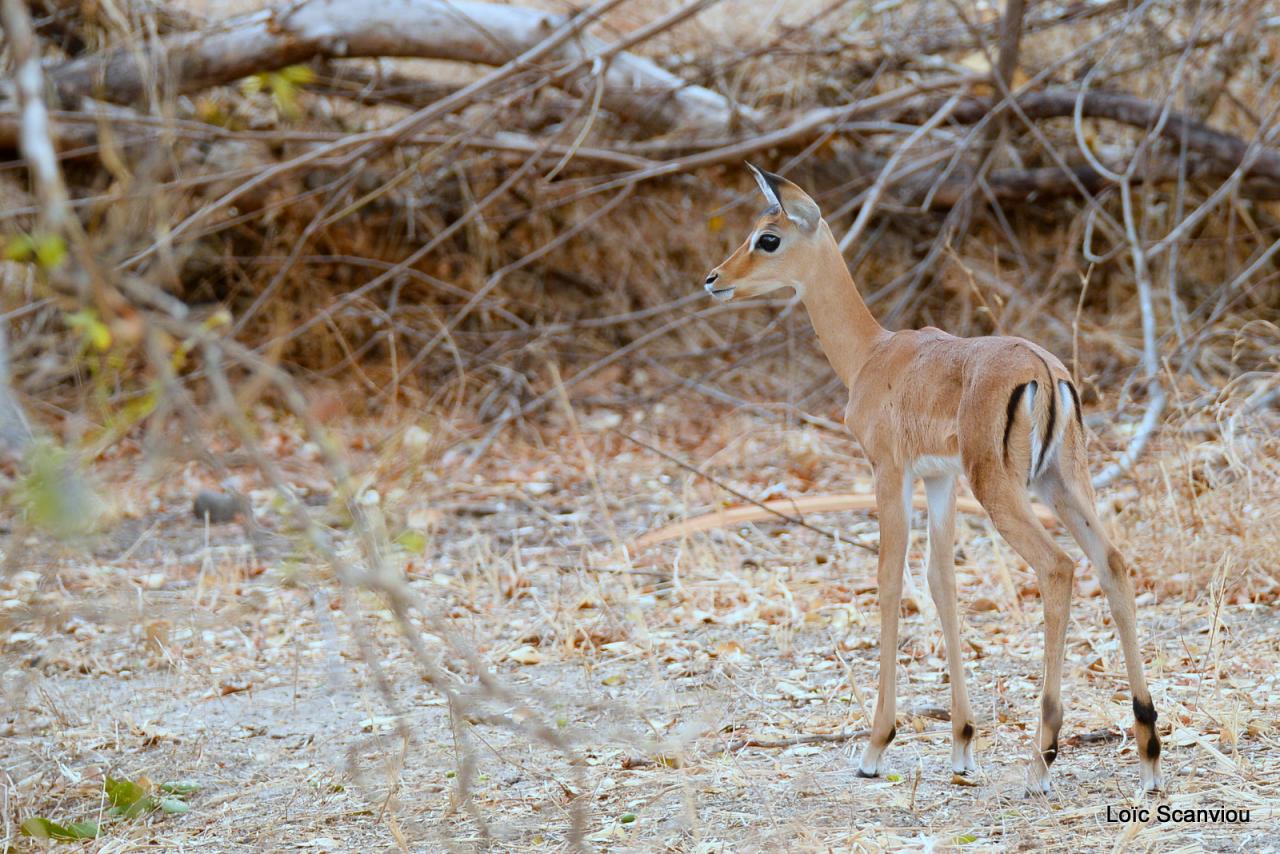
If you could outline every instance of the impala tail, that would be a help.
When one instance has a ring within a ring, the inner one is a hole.
[[[1055,380],[1047,364],[1040,358],[1044,371],[1042,380],[1031,380],[1014,387],[1007,402],[1002,443],[1002,454],[1006,467],[1021,465],[1022,457],[1014,451],[1020,443],[1015,441],[1020,432],[1027,437],[1028,447],[1025,458],[1027,467],[1026,483],[1030,484],[1042,475],[1055,460],[1070,422],[1074,419],[1082,432],[1083,424],[1078,393],[1073,383],[1065,379]]]

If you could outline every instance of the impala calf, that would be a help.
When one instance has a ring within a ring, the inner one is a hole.
[[[1156,715],[1145,680],[1136,632],[1133,584],[1125,560],[1109,540],[1095,512],[1078,394],[1062,362],[1038,345],[1016,337],[958,338],[934,328],[888,332],[874,319],[861,298],[835,240],[816,203],[793,182],[751,167],[768,205],[745,242],[706,278],[705,289],[719,300],[755,297],[784,286],[793,287],[804,303],[825,354],[850,393],[844,419],[873,467],[880,524],[879,566],[880,654],[879,688],[869,742],[860,759],[859,776],[874,777],[880,773],[883,753],[895,735],[896,656],[899,608],[908,541],[910,498],[914,477],[924,480],[928,506],[928,582],[943,630],[951,686],[952,768],[958,775],[974,771],[974,722],[966,689],[955,595],[954,546],[955,479],[962,472],[1001,536],[1035,569],[1044,603],[1045,651],[1039,728],[1028,775],[1029,791],[1049,792],[1049,768],[1057,756],[1062,713],[1060,690],[1074,564],[1032,514],[1032,494],[1050,505],[1093,564],[1108,600],[1123,650],[1132,697],[1143,788],[1152,792],[1162,787]]]

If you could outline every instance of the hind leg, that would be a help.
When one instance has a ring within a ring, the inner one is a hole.
[[[1032,566],[1037,574],[1044,606],[1045,644],[1040,723],[1036,738],[1037,743],[1028,772],[1028,792],[1047,794],[1050,790],[1049,768],[1057,757],[1059,732],[1062,721],[1061,682],[1073,571],[1073,561],[1055,543],[1034,515],[1027,491],[1011,478],[996,478],[986,481],[970,476],[976,497],[988,512],[995,527],[1012,548]]]
[[[1086,470],[1082,477],[1072,466],[1064,466],[1071,472],[1069,484],[1060,469],[1046,473],[1038,489],[1060,517],[1094,567],[1109,605],[1123,651],[1135,717],[1135,738],[1137,742],[1143,790],[1151,792],[1160,790],[1164,785],[1159,762],[1161,744],[1155,726],[1157,716],[1146,681],[1136,631],[1136,609],[1133,583],[1125,560],[1108,538],[1094,510],[1092,489]]]

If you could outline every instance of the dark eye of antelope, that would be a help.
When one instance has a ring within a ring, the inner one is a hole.
[[[757,239],[755,247],[766,252],[774,252],[780,245],[780,239],[777,235],[766,233],[760,235]]]

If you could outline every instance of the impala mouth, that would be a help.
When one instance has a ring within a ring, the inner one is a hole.
[[[725,301],[730,300],[735,290],[734,286],[730,286],[721,288],[714,288],[709,285],[706,288],[707,292],[714,298],[720,301]]]

